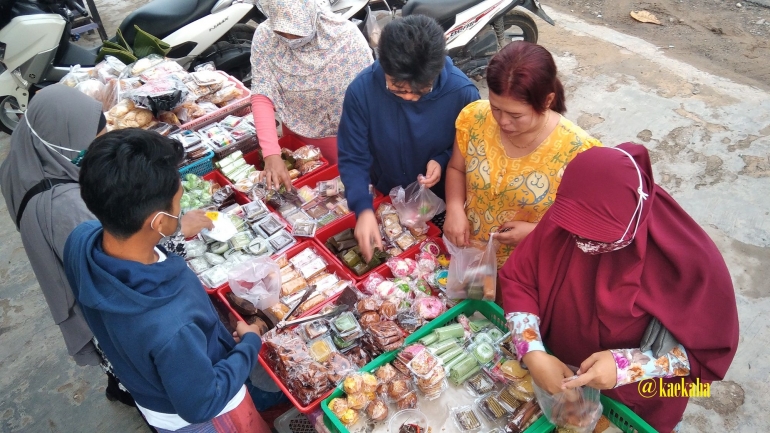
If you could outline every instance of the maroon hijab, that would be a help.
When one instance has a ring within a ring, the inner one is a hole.
[[[723,258],[707,234],[665,191],[654,183],[648,152],[643,146],[628,143],[617,146],[632,156],[641,172],[642,192],[649,196],[644,200],[635,237],[631,244],[621,250],[595,255],[586,254],[576,246],[575,235],[595,241],[610,242],[632,238],[637,220],[628,227],[639,203],[640,175],[629,156],[615,149],[596,147],[582,152],[567,166],[554,203],[533,232],[517,247],[500,272],[503,302],[506,312],[527,312],[539,315],[544,343],[562,362],[577,366],[593,353],[610,349],[639,348],[644,331],[652,318],[657,318],[686,349],[691,365],[689,380],[699,378],[703,383],[722,379],[730,366],[738,345],[738,317],[732,282]],[[668,433],[680,421],[688,398],[642,398],[635,383],[602,393],[624,403],[659,431]],[[679,382],[680,377],[666,381]]]

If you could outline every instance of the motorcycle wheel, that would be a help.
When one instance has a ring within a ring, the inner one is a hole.
[[[0,130],[10,135],[17,126],[24,112],[20,108],[19,104],[15,97],[11,96],[0,97]]]
[[[538,39],[538,31],[537,26],[533,19],[528,15],[514,9],[508,12],[502,19],[502,29],[499,28],[499,18],[493,25],[498,41],[499,49],[511,42],[515,40],[522,40],[533,43],[536,43]]]
[[[241,44],[246,43],[250,45],[253,39],[254,34],[256,30],[256,27],[246,24],[235,24],[232,29],[225,34],[220,40],[229,42],[233,44]]]

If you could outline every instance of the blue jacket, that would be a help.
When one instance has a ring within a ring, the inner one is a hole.
[[[371,183],[379,191],[387,195],[394,186],[406,186],[416,181],[419,174],[424,174],[429,160],[436,160],[442,167],[442,181],[431,189],[443,199],[445,171],[452,152],[455,136],[455,122],[461,110],[470,103],[481,98],[477,88],[447,57],[445,66],[434,84],[432,91],[417,101],[406,101],[386,89],[385,74],[378,61],[361,72],[347,89],[337,138],[339,171],[344,184],[349,207],[357,214],[373,207],[368,187]]]
[[[199,423],[213,419],[242,387],[256,363],[261,341],[255,333],[248,333],[237,346],[232,336],[220,321],[217,313],[196,276],[179,256],[169,254],[165,261],[149,265],[113,258],[102,250],[102,227],[97,221],[80,224],[69,236],[64,249],[65,272],[87,322],[114,369],[115,374],[142,407],[161,413],[175,413],[188,422]]]

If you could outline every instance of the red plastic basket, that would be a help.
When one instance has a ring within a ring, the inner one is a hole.
[[[333,390],[333,388],[328,391],[325,395],[305,406],[292,395],[280,378],[278,378],[264,359],[264,345],[259,357],[259,361],[274,381],[289,399],[296,408],[302,413],[306,414],[314,411],[320,404]],[[327,269],[334,272],[341,278],[345,278],[344,265],[337,262],[330,257],[324,248],[320,248],[315,242],[309,241],[305,241],[289,249],[286,253],[287,260],[291,258],[308,248],[315,248],[318,253],[326,260],[328,265]],[[225,295],[231,290],[228,284],[218,291],[219,297],[237,320],[243,320],[241,316],[233,309],[227,301]],[[299,316],[300,317],[316,313],[325,305],[337,299],[341,295],[338,294],[333,296]]]
[[[382,274],[387,267],[385,263],[359,277],[346,266],[325,246],[326,241],[331,237],[344,230],[351,228],[355,228],[356,222],[354,215],[348,215],[331,224],[321,231],[316,233],[315,241],[326,250],[328,255],[338,262],[347,271],[351,278],[358,282],[364,279],[373,272]],[[408,258],[413,258],[419,251],[419,243],[404,251],[397,257]],[[428,222],[429,230],[428,228],[427,238],[436,238],[440,237],[441,233],[440,229],[431,222]],[[380,204],[390,202],[390,197],[382,197],[373,201],[375,211]]]
[[[229,81],[234,83],[241,92],[241,95],[231,103],[213,112],[184,124],[179,127],[182,129],[193,130],[197,130],[209,124],[220,121],[229,115],[244,116],[251,112],[251,91],[243,83],[226,73],[221,71],[216,71],[226,77]]]

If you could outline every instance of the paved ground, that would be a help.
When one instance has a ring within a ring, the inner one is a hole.
[[[770,199],[770,95],[762,90],[715,76],[673,59],[648,42],[550,10],[558,25],[552,28],[539,21],[541,42],[555,54],[568,95],[568,116],[609,146],[630,140],[646,144],[652,153],[656,178],[710,233],[727,260],[736,288],[741,325],[741,341],[738,353],[725,381],[714,386],[712,399],[692,400],[685,415],[686,432],[711,431],[770,431],[770,417],[763,402],[770,391],[768,356],[770,352],[770,270]],[[106,384],[98,368],[79,368],[70,361],[57,328],[53,324],[11,220],[6,215],[4,204],[0,204],[0,256],[8,259],[0,262],[0,432],[123,432],[144,431],[135,412],[105,399],[103,393]],[[129,9],[126,2],[110,1],[101,11],[113,27]],[[8,138],[0,137],[0,160],[8,151]]]

